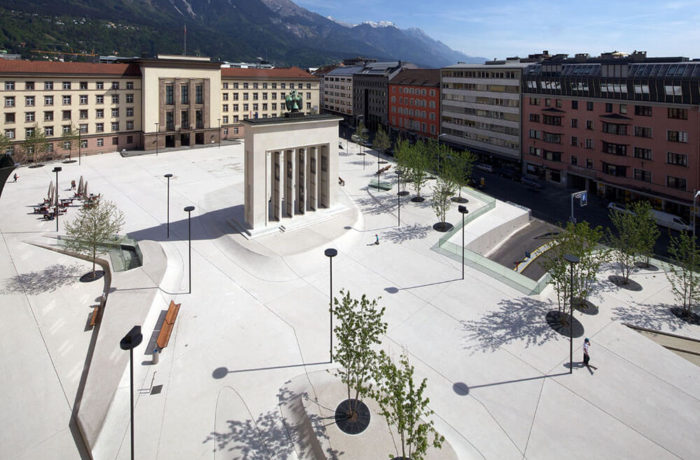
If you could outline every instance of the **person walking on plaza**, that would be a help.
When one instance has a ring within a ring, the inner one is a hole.
[[[598,368],[589,364],[590,358],[589,352],[590,346],[590,340],[587,338],[585,338],[583,348],[583,363],[589,370],[593,369],[597,369]]]
[[[378,234],[375,234],[375,245],[379,245],[379,239]]]
[[[14,178],[14,182],[17,182],[19,176],[18,176],[16,172],[13,177]]]

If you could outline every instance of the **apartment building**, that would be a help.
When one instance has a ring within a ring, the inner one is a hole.
[[[285,111],[285,97],[292,89],[302,96],[302,113],[316,113],[319,109],[319,80],[301,69],[263,69],[221,68],[221,64],[205,57],[161,55],[155,58],[134,59],[118,63],[94,63],[0,60],[0,132],[12,141],[9,151],[14,152],[17,162],[31,159],[24,141],[38,129],[45,134],[48,142],[47,157],[61,157],[76,153],[77,144],[63,139],[63,133],[79,130],[79,147],[82,154],[118,151],[123,149],[150,150],[168,147],[182,147],[215,143],[222,138],[239,138],[243,136],[240,121],[246,118],[263,118],[281,116]]]
[[[302,105],[298,111],[308,114],[319,113],[320,79],[297,67],[288,68],[259,69],[247,68],[227,68],[221,69],[221,122],[223,138],[239,138],[244,136],[244,126],[242,121],[248,119],[279,117],[286,112],[285,97],[293,91],[302,96]]]
[[[529,64],[516,58],[503,61],[488,62],[482,65],[476,64],[460,64],[441,68],[441,139],[455,147],[468,149],[475,153],[485,161],[497,163],[520,164],[521,160],[521,80],[523,69]]]
[[[628,56],[609,54],[596,58],[578,54],[575,58],[549,59],[526,68],[523,77],[523,145],[525,170],[551,182],[582,190],[586,189],[612,200],[626,202],[631,200],[648,199],[655,207],[689,218],[694,193],[700,186],[700,62],[681,58],[648,58],[641,52]]]
[[[363,66],[344,66],[335,68],[324,76],[323,89],[323,108],[325,112],[336,114],[349,118],[353,117],[353,75],[363,70]]]
[[[389,62],[375,62],[367,63],[360,72],[353,74],[353,114],[356,121],[362,120],[369,129],[376,130],[378,125],[388,127],[388,81],[405,68],[416,68],[414,64],[403,63],[399,60]]]
[[[389,125],[392,133],[399,133],[425,139],[430,138],[437,139],[440,131],[440,69],[404,69],[389,81]]]

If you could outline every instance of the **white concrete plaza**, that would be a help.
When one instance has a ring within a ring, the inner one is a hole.
[[[69,426],[72,412],[80,412],[85,418],[95,459],[128,459],[130,454],[128,353],[119,349],[119,340],[135,323],[143,326],[144,341],[134,352],[136,400],[135,415],[136,457],[145,459],[310,458],[288,417],[287,392],[306,380],[311,398],[334,366],[329,363],[329,262],[322,251],[330,246],[339,250],[333,261],[333,289],[382,298],[389,327],[383,346],[395,356],[406,349],[419,377],[426,377],[435,423],[459,459],[662,458],[698,458],[700,415],[700,368],[623,325],[629,323],[700,339],[700,327],[680,322],[667,310],[674,300],[662,271],[637,271],[631,277],[644,287],[638,292],[621,290],[607,280],[613,269],[602,272],[592,302],[600,307],[597,315],[576,314],[590,340],[595,374],[580,366],[583,336],[574,339],[574,374],[568,374],[569,340],[553,331],[543,319],[557,304],[550,286],[539,296],[526,296],[498,280],[469,267],[461,281],[461,264],[432,250],[441,234],[431,228],[436,220],[429,203],[401,202],[402,227],[397,228],[396,190],[385,192],[366,188],[377,168],[376,157],[353,155],[360,148],[350,143],[351,156],[341,151],[339,173],[345,182],[338,197],[341,211],[248,241],[236,231],[235,219],[243,214],[243,145],[229,145],[124,158],[115,153],[83,158],[82,165],[65,163],[59,177],[61,197],[70,195],[67,184],[83,175],[92,191],[117,204],[126,216],[126,233],[143,242],[145,267],[114,274],[104,315],[97,331],[86,328],[90,307],[104,290],[103,280],[87,284],[77,281],[91,264],[31,244],[55,244],[55,222],[40,221],[30,208],[46,196],[53,166],[19,170],[19,182],[6,184],[0,203],[0,340],[2,344],[0,459],[82,458],[75,439],[81,435]],[[152,335],[171,299],[182,304],[173,334],[157,365],[151,365]],[[328,458],[364,459],[353,448],[377,438],[337,436],[328,427],[321,443]],[[188,226],[184,207],[192,204],[192,294],[188,292]],[[170,239],[166,239],[166,173],[170,173]],[[456,224],[462,219],[454,204],[447,219]],[[384,458],[393,451],[381,448],[374,458]],[[78,214],[71,207],[59,225]],[[383,180],[396,179],[392,171]]]

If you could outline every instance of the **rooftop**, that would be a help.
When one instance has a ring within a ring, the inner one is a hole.
[[[390,80],[390,84],[418,86],[439,87],[440,85],[440,69],[403,69],[395,76]]]
[[[237,78],[260,79],[286,79],[309,80],[317,80],[319,79],[299,67],[293,66],[294,67],[282,68],[261,69],[259,68],[224,68],[221,70],[222,78]]]

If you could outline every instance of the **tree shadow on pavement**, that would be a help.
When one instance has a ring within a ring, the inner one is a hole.
[[[9,279],[6,283],[3,293],[24,293],[30,295],[36,295],[47,292],[52,292],[61,287],[75,283],[78,279],[78,275],[84,273],[84,268],[77,264],[67,266],[58,264],[54,264],[40,271],[19,274]]]
[[[383,232],[382,233],[382,238],[390,241],[394,243],[400,243],[412,240],[423,239],[427,237],[432,228],[430,225],[423,225],[413,224],[396,228]]]
[[[662,303],[656,304],[643,304],[626,304],[617,306],[612,309],[613,319],[628,324],[654,330],[661,330],[665,327],[673,331],[681,329],[685,322],[673,314],[671,310],[675,305]]]
[[[485,351],[494,351],[512,342],[523,340],[526,347],[541,345],[546,342],[557,338],[559,334],[548,325],[545,318],[547,313],[551,310],[552,305],[527,297],[508,299],[499,302],[498,308],[487,313],[477,320],[462,321],[462,328],[466,335],[466,344],[464,348]]]
[[[397,203],[395,197],[391,198],[385,196],[375,197],[371,197],[357,199],[356,202],[360,208],[363,214],[370,214],[374,215],[387,214],[395,211]]]

